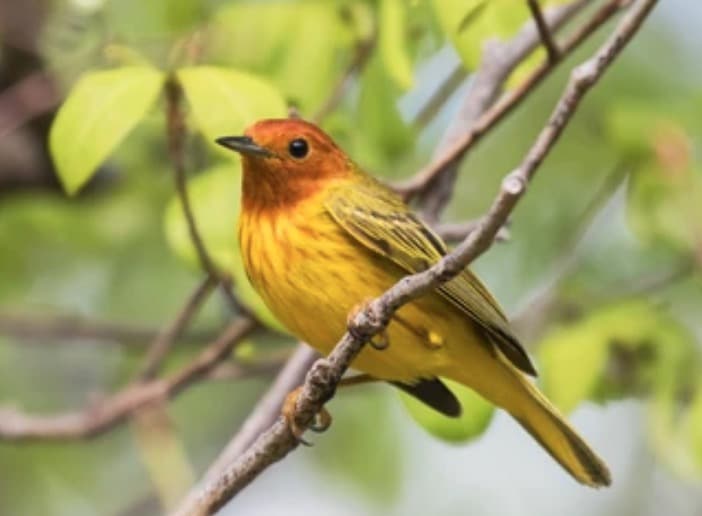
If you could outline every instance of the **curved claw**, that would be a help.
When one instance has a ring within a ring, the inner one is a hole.
[[[389,347],[390,343],[387,330],[383,330],[374,337],[369,340],[367,344],[376,350],[381,351],[386,349]],[[347,327],[350,327],[357,314],[361,312],[367,308],[370,302],[372,302],[372,298],[367,298],[354,306],[349,313],[347,317]]]
[[[386,349],[389,347],[390,343],[387,333],[388,332],[384,330],[378,334],[367,343],[376,350],[381,351]]]
[[[281,412],[292,434],[299,443],[306,446],[312,446],[312,444],[303,438],[303,434],[307,429],[297,424],[295,416],[296,404],[302,387],[298,387],[289,393],[286,397],[282,407]],[[320,412],[315,416],[314,420],[309,429],[318,433],[326,431],[332,423],[332,417],[326,409],[322,408]]]
[[[310,442],[301,437],[296,436],[296,438],[299,444],[308,447],[312,447],[313,445],[314,444]]]
[[[325,408],[321,408],[323,409],[315,416],[313,424],[308,428],[317,433],[321,433],[326,431],[330,427],[332,422],[332,418],[329,412]]]
[[[300,427],[295,420],[295,411],[297,400],[299,396],[301,387],[299,387],[287,394],[281,409],[281,413],[285,420],[289,429],[295,438],[302,444],[309,444],[302,437],[306,429]]]

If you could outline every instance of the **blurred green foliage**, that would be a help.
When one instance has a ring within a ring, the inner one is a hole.
[[[406,177],[427,160],[438,130],[458,108],[451,98],[428,128],[413,126],[398,100],[415,90],[433,91],[439,81],[422,70],[448,44],[469,72],[478,66],[484,40],[512,36],[530,15],[525,4],[514,9],[505,0],[325,1],[110,0],[89,2],[53,1],[39,40],[40,54],[67,94],[52,125],[49,143],[56,173],[71,199],[48,192],[3,193],[0,203],[0,307],[3,311],[74,314],[159,327],[171,318],[198,278],[197,261],[173,186],[165,126],[164,80],[182,87],[189,138],[186,147],[187,184],[198,226],[217,265],[233,276],[240,299],[274,328],[276,323],[246,281],[236,244],[240,170],[238,160],[211,143],[215,137],[239,133],[257,118],[283,117],[291,104],[309,119],[323,106],[361,44],[374,43],[373,53],[336,110],[322,124],[359,163],[388,179]],[[582,109],[513,216],[511,242],[495,247],[475,268],[513,313],[550,278],[565,253],[574,264],[557,285],[558,307],[534,338],[544,390],[566,411],[588,400],[602,403],[624,398],[645,397],[651,447],[661,462],[686,479],[702,479],[702,367],[700,357],[702,286],[698,271],[702,247],[702,81],[699,77],[681,85],[672,29],[659,21],[658,31],[646,32]],[[126,427],[87,443],[18,445],[0,442],[0,464],[6,472],[0,483],[1,514],[113,514],[137,504],[159,482],[148,475],[138,443]],[[9,336],[0,340],[0,403],[46,412],[85,405],[93,392],[112,392],[134,373],[140,354],[134,349],[64,342],[59,346],[24,345]],[[337,423],[311,452],[321,471],[385,506],[401,493],[405,448],[400,428],[390,428],[388,388],[358,388],[332,402]],[[462,167],[448,217],[460,221],[479,215],[490,202],[503,174],[515,165],[544,122],[571,66],[595,43],[572,59],[470,155]],[[207,382],[175,400],[167,412],[197,472],[203,469],[246,415],[269,379],[263,377],[234,383]],[[406,396],[402,399],[411,416],[432,434],[456,443],[481,435],[490,424],[493,408],[461,387],[464,415],[459,421],[440,417]],[[624,185],[608,197],[580,243],[571,242],[600,187],[623,169]],[[221,303],[210,302],[196,320],[197,328],[219,328],[229,315]],[[280,337],[263,334],[250,340],[248,358],[281,347]],[[198,348],[178,347],[168,367],[184,363]],[[650,279],[680,267],[682,272],[652,289],[644,288]],[[539,50],[513,75],[511,85],[544,56]]]

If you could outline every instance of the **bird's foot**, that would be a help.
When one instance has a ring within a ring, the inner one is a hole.
[[[281,412],[293,436],[303,445],[310,446],[311,444],[303,438],[304,432],[308,429],[318,433],[326,431],[332,423],[332,418],[330,414],[324,407],[316,414],[312,423],[307,427],[302,426],[297,422],[296,411],[297,401],[300,395],[302,387],[297,387],[286,396]]]
[[[367,342],[371,347],[377,350],[384,350],[388,348],[390,344],[387,329],[382,330]],[[373,300],[373,298],[367,298],[358,303],[352,308],[347,317],[347,327],[351,327],[357,315],[367,309],[369,305]]]

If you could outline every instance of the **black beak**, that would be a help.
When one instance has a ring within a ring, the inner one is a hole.
[[[264,157],[271,157],[273,153],[258,145],[249,136],[226,136],[218,138],[215,140],[219,145],[243,154]]]

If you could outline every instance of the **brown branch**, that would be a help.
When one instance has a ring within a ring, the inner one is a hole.
[[[280,370],[287,362],[289,355],[272,357],[252,362],[241,363],[234,361],[229,361],[221,363],[211,370],[206,376],[207,381],[230,382],[252,377],[264,376],[268,376]]]
[[[172,345],[189,324],[201,306],[205,302],[217,282],[212,276],[208,275],[197,286],[187,299],[184,305],[173,321],[169,324],[158,334],[149,347],[137,376],[140,380],[147,380],[156,376]]]
[[[427,126],[444,105],[446,101],[458,88],[463,83],[467,76],[468,72],[461,63],[458,63],[419,110],[412,123],[416,129],[421,129]]]
[[[73,315],[47,315],[0,313],[0,334],[32,343],[39,342],[53,342],[67,340],[78,342],[89,340],[103,341],[109,344],[116,343],[143,346],[157,337],[159,330],[136,325],[95,320]],[[208,340],[212,338],[212,332],[190,332],[181,337],[180,340]]]
[[[478,227],[480,220],[471,220],[463,223],[448,223],[440,224],[434,227],[434,231],[444,240],[450,242],[457,242],[464,239],[473,231]],[[500,228],[495,237],[495,242],[503,242],[508,241],[511,237],[510,231],[506,225]]]
[[[547,52],[548,60],[555,63],[558,59],[560,53],[554,40],[550,30],[545,20],[539,4],[538,0],[526,0],[537,28],[541,41]]]
[[[558,140],[585,95],[602,76],[636,32],[655,4],[657,0],[639,0],[607,41],[592,58],[573,70],[570,80],[554,111],[520,166],[504,178],[500,191],[489,210],[478,226],[457,248],[424,272],[405,277],[352,318],[348,330],[327,358],[318,359],[307,374],[295,408],[295,423],[302,427],[307,427],[322,407],[334,394],[335,389],[343,374],[367,341],[384,329],[395,311],[404,304],[430,291],[458,274],[474,259],[490,247],[497,233],[507,220],[543,160]],[[280,460],[299,445],[283,418],[279,417],[274,424],[228,467],[218,479],[204,488],[195,507],[187,514],[212,514],[246,486],[271,464]]]
[[[350,62],[331,91],[331,93],[324,103],[310,119],[317,124],[318,124],[337,108],[343,99],[351,81],[354,76],[358,75],[368,61],[376,44],[376,37],[374,33],[370,38],[357,42],[354,54]]]
[[[184,151],[186,132],[186,128],[182,106],[183,91],[176,78],[172,77],[166,83],[165,91],[166,99],[166,116],[168,151],[173,168],[176,189],[186,221],[190,237],[202,268],[212,277],[220,279],[220,273],[216,268],[207,251],[203,240],[198,230],[188,193],[185,166],[185,156]]]
[[[8,134],[37,117],[41,116],[57,107],[61,100],[61,95],[50,75],[43,71],[37,71],[27,76],[4,91],[0,95],[0,139]]]
[[[134,413],[153,404],[157,404],[174,397],[198,380],[206,377],[229,355],[236,344],[258,326],[252,319],[242,317],[232,322],[215,341],[208,346],[190,363],[167,378],[131,384],[119,392],[81,411],[49,416],[28,415],[12,409],[0,409],[0,439],[19,441],[36,440],[78,439],[94,437],[121,423]]]
[[[495,102],[509,76],[530,53],[538,47],[540,39],[533,22],[529,21],[515,37],[506,42],[491,40],[486,43],[481,59],[480,67],[472,74],[470,88],[455,118],[445,132],[433,155],[433,160],[441,160],[459,142],[465,137],[466,132],[470,132],[480,118]],[[435,223],[452,196],[459,165],[463,154],[447,164],[417,190],[409,190],[405,187],[399,187],[408,199],[416,194],[418,203],[422,208],[422,216],[427,222]],[[579,0],[567,5],[553,9],[548,12],[548,22],[552,30],[557,30],[588,4],[588,0]]]
[[[598,10],[561,45],[561,53],[557,63],[547,62],[536,68],[519,86],[507,93],[480,116],[472,126],[470,130],[458,139],[443,153],[432,161],[428,166],[421,170],[412,178],[402,184],[398,185],[397,189],[407,198],[412,198],[427,190],[431,190],[435,182],[440,180],[445,175],[451,177],[453,167],[457,166],[471,148],[488,132],[527,97],[543,79],[549,75],[562,60],[569,55],[611,18],[622,8],[622,0],[610,0]]]
[[[233,280],[217,268],[209,254],[198,228],[189,198],[185,168],[185,144],[186,130],[184,114],[182,108],[183,91],[180,85],[174,77],[170,77],[166,82],[165,92],[166,96],[166,111],[167,133],[169,156],[173,167],[175,185],[188,229],[189,235],[195,249],[201,267],[213,278],[219,282],[221,291],[230,307],[249,317],[253,317],[253,314],[241,306],[231,290]]]
[[[195,514],[199,503],[200,486],[206,486],[216,481],[225,472],[227,467],[253,443],[257,437],[275,422],[279,415],[284,400],[288,393],[298,386],[304,381],[305,375],[319,355],[306,345],[300,344],[295,352],[280,371],[275,380],[266,393],[259,401],[238,431],[215,460],[208,468],[199,484],[193,487],[181,504],[178,510],[179,514]]]
[[[568,233],[568,237],[562,246],[562,250],[549,268],[550,272],[549,277],[543,282],[523,305],[511,318],[511,323],[524,344],[528,344],[535,341],[551,319],[556,308],[561,305],[559,295],[564,282],[577,265],[578,261],[580,245],[593,226],[595,219],[622,184],[628,172],[628,167],[619,164],[606,176],[604,181],[597,189],[578,218],[578,224],[576,228]]]
[[[656,270],[647,275],[638,277],[634,281],[628,280],[617,282],[607,288],[588,297],[592,305],[602,305],[639,297],[658,292],[670,286],[691,276],[696,270],[696,262],[694,257],[690,256],[681,260],[672,267],[664,271]]]
[[[273,423],[280,413],[284,398],[288,393],[301,384],[307,371],[319,357],[318,353],[311,348],[304,344],[300,344],[295,352],[285,364],[266,393],[259,401],[238,432],[215,462],[211,465],[212,473],[206,474],[205,478],[211,478],[229,463],[247,449],[255,440],[257,436]]]
[[[185,168],[185,156],[184,149],[186,133],[185,119],[182,107],[183,92],[181,86],[173,76],[166,83],[165,91],[166,95],[166,113],[168,146],[170,159],[173,165],[175,186],[188,229],[189,235],[195,249],[201,266],[211,277],[216,279],[220,285],[220,289],[228,304],[232,309],[250,317],[254,317],[252,313],[241,306],[231,290],[232,284],[232,279],[218,269],[209,254],[198,228],[189,198]]]

